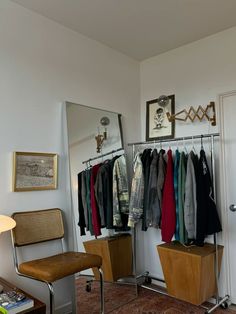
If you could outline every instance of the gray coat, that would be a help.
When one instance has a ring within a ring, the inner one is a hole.
[[[188,236],[189,239],[196,239],[196,215],[197,211],[196,180],[194,166],[193,160],[194,156],[194,155],[193,151],[191,151],[188,157],[187,166],[187,171],[185,185],[185,191],[184,212],[184,218],[185,226]]]

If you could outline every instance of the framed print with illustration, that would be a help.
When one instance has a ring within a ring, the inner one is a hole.
[[[169,101],[165,106],[161,106],[158,102],[158,99],[154,99],[146,102],[146,141],[156,140],[161,139],[167,139],[174,138],[175,125],[175,121],[171,122],[170,123],[168,119],[166,114],[168,111],[171,115],[175,113],[175,95],[170,95],[169,97],[168,95]]]
[[[57,154],[47,153],[23,152],[13,152],[13,191],[23,191],[46,190],[57,189],[57,168],[58,158]]]

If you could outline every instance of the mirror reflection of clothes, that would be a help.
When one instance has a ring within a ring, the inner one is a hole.
[[[83,210],[82,195],[81,191],[82,183],[82,173],[79,173],[78,176],[78,198],[79,216],[79,220],[78,224],[80,228],[80,232],[81,236],[86,234],[85,231],[86,226],[85,221],[84,208]]]
[[[128,185],[126,165],[125,157],[123,156],[116,156],[110,160],[107,160],[103,163],[95,165],[92,167],[85,170],[78,174],[78,197],[80,197],[78,204],[79,204],[79,221],[78,225],[80,226],[81,235],[85,235],[85,227],[92,235],[99,236],[101,233],[101,228],[114,229],[117,231],[126,231],[130,229],[127,225],[128,224],[129,202]]]
[[[113,229],[113,193],[112,189],[113,171],[114,162],[120,156],[115,156],[110,160],[106,160],[101,166],[98,171],[95,186],[96,199],[98,204],[100,217],[101,219],[101,225],[102,227],[106,227],[108,229]]]
[[[101,235],[101,220],[99,215],[97,202],[95,194],[95,184],[98,171],[100,167],[100,164],[98,164],[92,167],[90,182],[90,188],[91,200],[92,218],[92,223],[93,227],[94,235],[97,236]]]

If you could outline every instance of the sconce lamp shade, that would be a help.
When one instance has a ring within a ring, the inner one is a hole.
[[[14,221],[11,217],[4,215],[0,215],[0,233],[3,232],[10,230],[14,228],[16,224],[15,219]]]

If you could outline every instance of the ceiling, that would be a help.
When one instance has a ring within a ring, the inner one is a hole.
[[[137,60],[143,60],[221,31],[236,25],[236,0],[11,0],[17,3],[86,36],[96,40]]]

